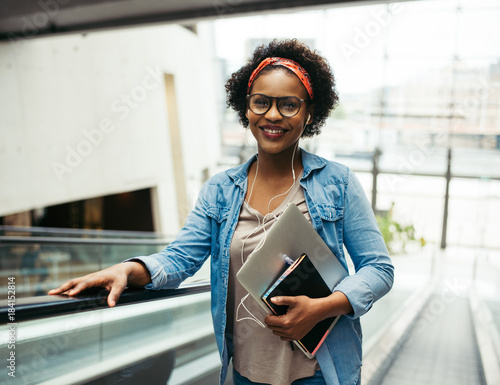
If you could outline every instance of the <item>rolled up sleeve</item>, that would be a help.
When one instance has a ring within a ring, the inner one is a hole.
[[[209,256],[211,251],[211,220],[205,213],[203,209],[204,205],[203,192],[203,188],[194,208],[189,215],[184,226],[179,232],[175,240],[160,252],[147,256],[139,256],[127,259],[124,262],[136,260],[142,262],[150,272],[152,282],[145,286],[146,289],[156,290],[177,288],[185,279],[193,275],[198,271]]]
[[[343,224],[344,244],[354,264],[355,274],[348,276],[337,285],[334,291],[339,291],[345,294],[354,311],[346,316],[353,319],[360,317],[368,311],[376,301],[385,295],[392,288],[394,277],[394,267],[390,259],[388,251],[377,224],[373,211],[357,178],[353,172],[349,170],[349,177],[345,192],[344,220]]]

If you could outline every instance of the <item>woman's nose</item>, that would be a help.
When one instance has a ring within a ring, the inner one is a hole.
[[[273,101],[270,108],[266,113],[265,116],[267,120],[274,121],[279,120],[283,117],[282,116],[277,107],[277,102],[278,101],[274,100]]]

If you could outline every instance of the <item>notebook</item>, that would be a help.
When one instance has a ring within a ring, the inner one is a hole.
[[[284,315],[287,311],[287,306],[277,305],[272,302],[271,298],[278,296],[295,296],[304,295],[310,298],[321,298],[326,297],[331,294],[331,290],[327,285],[306,254],[303,254],[300,258],[295,261],[270,287],[262,296],[262,299],[272,312],[277,315]],[[336,322],[338,317],[332,317],[321,321],[314,326],[302,339],[296,341],[304,352],[308,352],[308,356],[314,357],[317,351],[328,334]]]
[[[236,276],[239,282],[264,309],[269,312],[267,305],[262,301],[261,297],[268,289],[283,273],[289,266],[287,259],[297,260],[302,254],[306,254],[325,282],[331,293],[339,282],[349,274],[295,204],[290,203],[268,232],[265,240],[261,247],[252,252]],[[312,356],[303,350],[308,357]]]

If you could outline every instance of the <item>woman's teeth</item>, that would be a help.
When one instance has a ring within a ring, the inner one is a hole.
[[[280,129],[271,129],[265,128],[264,131],[272,134],[284,133],[285,131],[286,130]]]

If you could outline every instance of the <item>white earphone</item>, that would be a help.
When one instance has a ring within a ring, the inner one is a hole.
[[[273,219],[278,220],[280,214],[276,215],[270,209],[271,202],[275,199],[281,196],[286,195],[292,190],[297,180],[294,167],[294,158],[298,148],[299,143],[297,142],[291,158],[291,167],[293,182],[289,189],[283,193],[275,196],[268,203],[268,213],[264,215],[261,223],[261,218],[256,215],[256,217],[258,224],[254,230],[243,239],[240,256],[242,265],[245,265],[244,254],[245,244],[249,237],[253,236],[258,229],[262,229],[264,234],[262,238],[253,251],[260,249],[263,245],[267,237],[267,232],[265,227],[264,227],[268,220]],[[266,325],[257,318],[246,306],[244,302],[249,296],[248,292],[240,301],[236,308],[236,317],[235,322],[240,322],[246,320],[255,321],[261,328],[266,328]],[[255,174],[248,197],[244,202],[251,209],[250,202],[252,195],[254,186],[258,175],[259,167],[259,160],[257,156],[257,161]],[[240,308],[243,307],[248,314],[247,317],[244,313],[240,317]]]

